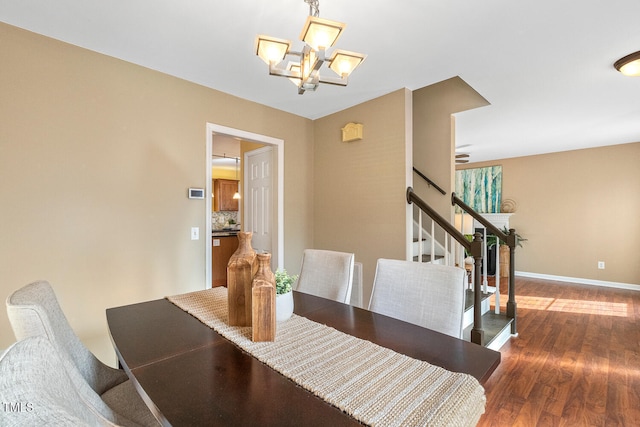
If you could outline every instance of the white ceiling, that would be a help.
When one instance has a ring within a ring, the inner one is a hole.
[[[347,28],[335,47],[368,54],[367,60],[352,74],[348,88],[323,85],[314,93],[300,95],[287,79],[269,76],[266,65],[254,53],[255,35],[262,34],[293,40],[295,50],[303,46],[297,39],[310,8],[303,0],[191,0],[187,1],[149,0],[0,0],[0,21],[137,64],[269,106],[314,119],[405,87],[414,90],[458,75],[492,104],[457,115],[457,143],[476,161],[640,141],[640,78],[623,77],[611,66],[617,59],[640,49],[640,0],[320,0],[320,17],[347,23]]]

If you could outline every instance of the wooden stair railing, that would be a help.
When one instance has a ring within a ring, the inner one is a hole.
[[[511,228],[507,234],[496,227],[472,208],[455,195],[453,192],[451,196],[452,205],[459,207],[480,223],[492,234],[509,247],[509,266],[508,289],[508,301],[506,305],[506,316],[512,319],[511,326],[511,335],[517,334],[516,314],[517,310],[517,304],[515,300],[515,248],[517,244],[516,230]],[[474,277],[479,278],[479,276]]]
[[[426,181],[428,185],[433,187],[443,195],[446,195],[446,191],[444,190],[433,181],[429,178],[423,173],[419,170],[417,168],[413,167],[413,171],[424,180]]]
[[[482,251],[483,241],[480,233],[475,233],[473,241],[468,241],[463,234],[440,215],[415,193],[411,187],[408,187],[406,191],[406,198],[408,203],[416,206],[436,223],[449,236],[450,236],[469,252],[474,259],[474,323],[471,332],[471,342],[484,346],[485,345],[484,332],[482,322],[482,294],[480,286],[481,280]]]

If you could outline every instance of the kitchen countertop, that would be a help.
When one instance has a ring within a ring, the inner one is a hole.
[[[212,236],[215,237],[237,236],[239,230],[227,230],[223,229],[221,230],[212,230]]]

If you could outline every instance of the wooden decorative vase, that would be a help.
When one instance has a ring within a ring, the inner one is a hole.
[[[252,326],[252,284],[253,278],[257,270],[257,258],[256,253],[251,244],[252,232],[238,232],[239,246],[230,258],[227,267],[228,307],[229,325],[234,326]]]
[[[257,254],[258,264],[258,269],[256,274],[253,279],[252,288],[252,341],[256,342],[263,341],[274,341],[276,334],[276,295],[275,276],[270,268],[271,254],[267,253]]]
[[[499,245],[499,260],[500,264],[499,269],[500,273],[500,277],[508,277],[510,269],[510,250],[509,246],[505,245]]]

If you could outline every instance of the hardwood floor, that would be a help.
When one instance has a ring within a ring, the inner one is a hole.
[[[516,299],[518,306],[518,337],[513,338],[501,348],[502,362],[485,385],[487,401],[486,411],[477,426],[640,426],[640,291],[634,291],[525,278],[516,278]]]

